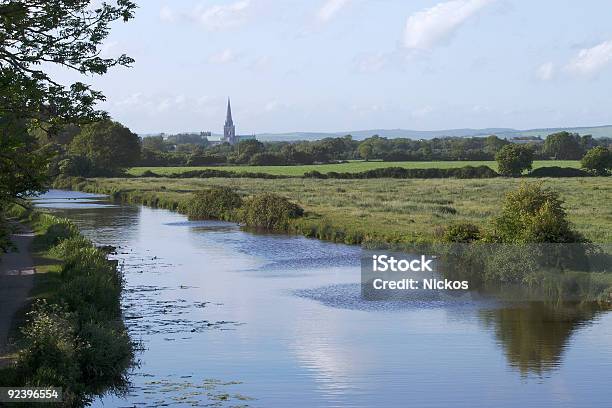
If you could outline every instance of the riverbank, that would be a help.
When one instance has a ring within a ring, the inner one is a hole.
[[[108,260],[106,253],[81,236],[76,227],[69,221],[36,210],[22,209],[19,218],[33,229],[34,235],[25,256],[29,256],[39,273],[32,277],[34,285],[30,293],[32,300],[24,322],[19,328],[19,333],[15,346],[14,362],[0,371],[0,385],[5,386],[53,386],[63,388],[64,406],[84,406],[103,393],[120,393],[125,391],[127,386],[127,370],[133,364],[134,347],[122,320],[120,300],[122,287],[122,276],[116,262]]]
[[[305,215],[290,221],[288,231],[309,237],[349,244],[358,244],[370,242],[411,243],[434,240],[437,230],[454,223],[468,222],[483,227],[491,217],[499,214],[501,202],[506,193],[517,188],[522,181],[518,179],[495,179],[465,180],[447,179],[418,180],[388,179],[352,180],[286,179],[282,180],[227,178],[201,179],[139,178],[114,178],[74,179],[59,180],[55,187],[110,195],[113,199],[177,211],[197,191],[215,186],[229,187],[244,195],[252,195],[272,191],[304,207]],[[595,243],[612,243],[612,208],[608,205],[612,198],[612,178],[576,178],[543,179],[538,182],[559,193],[565,204],[569,219],[580,233]]]

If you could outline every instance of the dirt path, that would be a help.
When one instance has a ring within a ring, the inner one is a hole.
[[[12,235],[11,239],[17,247],[17,251],[1,255],[0,262],[0,366],[10,363],[8,359],[4,357],[6,353],[10,351],[10,341],[9,337],[12,321],[15,315],[27,302],[30,291],[33,285],[35,271],[30,251],[30,247],[33,237],[33,233],[21,226],[21,231]]]

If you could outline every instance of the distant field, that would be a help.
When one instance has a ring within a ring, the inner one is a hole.
[[[446,161],[424,162],[391,162],[373,161],[369,162],[361,161],[353,161],[348,163],[336,164],[309,165],[291,166],[219,166],[185,167],[136,167],[129,170],[129,174],[138,176],[148,170],[161,175],[167,175],[180,173],[193,170],[216,169],[221,170],[241,172],[258,172],[276,175],[297,176],[302,176],[304,173],[315,170],[323,173],[327,173],[332,171],[339,172],[359,172],[378,168],[391,167],[414,168],[453,168],[466,166],[470,165],[475,166],[485,165],[497,171],[497,163],[494,161]],[[564,161],[559,160],[557,161],[534,161],[534,168],[553,166],[580,168],[580,162],[568,160]]]

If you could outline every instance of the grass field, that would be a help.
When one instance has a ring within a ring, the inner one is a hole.
[[[136,167],[129,170],[129,174],[138,176],[148,170],[161,175],[169,175],[194,170],[214,169],[241,172],[258,172],[276,175],[297,176],[301,176],[305,173],[314,170],[324,173],[333,171],[338,172],[359,172],[378,168],[391,167],[414,168],[453,168],[467,166],[469,165],[474,166],[486,165],[497,171],[497,163],[494,161],[446,161],[424,162],[391,162],[373,161],[369,162],[361,161],[352,161],[348,163],[334,164],[287,166],[219,166],[213,167],[209,166],[195,167]],[[535,161],[533,165],[534,169],[541,167],[554,166],[580,168],[580,161],[559,160],[557,161]]]
[[[360,236],[367,240],[381,240],[391,242],[412,242],[432,237],[437,227],[460,221],[468,221],[485,227],[490,218],[498,214],[505,193],[518,187],[520,180],[503,178],[474,180],[436,179],[420,180],[396,179],[337,180],[291,179],[275,180],[240,178],[187,179],[149,178],[134,179],[125,178],[121,179],[93,179],[78,188],[91,192],[110,193],[120,191],[135,198],[137,202],[151,203],[170,208],[175,208],[172,204],[189,197],[191,192],[213,185],[229,186],[244,194],[274,192],[283,195],[300,204],[309,214],[298,222],[295,229],[309,236],[308,231],[316,231],[316,236],[330,237],[338,241],[350,242],[349,236]],[[560,193],[571,220],[579,231],[595,242],[612,244],[612,177],[599,178],[543,179],[538,181]],[[333,231],[342,231],[337,239]]]

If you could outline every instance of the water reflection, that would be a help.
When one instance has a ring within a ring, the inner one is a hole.
[[[510,365],[519,370],[522,375],[535,374],[540,375],[559,367],[562,363],[563,353],[569,344],[570,338],[577,329],[592,322],[598,315],[608,309],[596,303],[569,304],[549,304],[542,302],[533,302],[526,305],[513,306],[480,312],[481,319],[485,326],[494,330],[496,338],[503,349]]]

